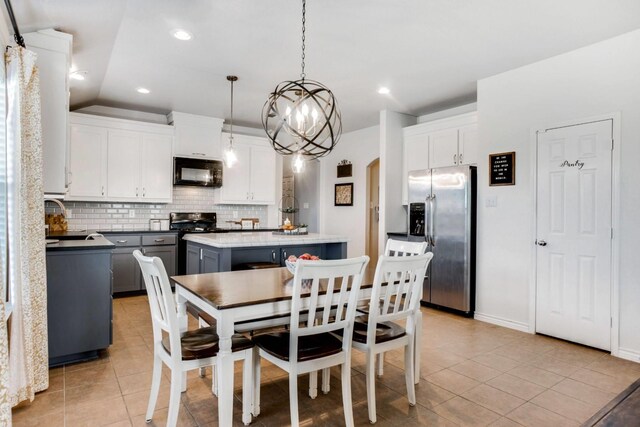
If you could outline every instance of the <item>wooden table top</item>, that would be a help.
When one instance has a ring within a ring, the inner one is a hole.
[[[176,276],[171,277],[172,281],[210,304],[217,309],[221,310],[258,304],[288,300],[292,299],[293,283],[293,276],[285,267],[268,269],[250,270]],[[366,269],[361,288],[365,289],[372,287],[374,275],[372,269]],[[321,294],[324,293],[322,289],[323,284],[321,281]]]

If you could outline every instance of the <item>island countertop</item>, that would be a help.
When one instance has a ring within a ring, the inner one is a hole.
[[[300,245],[334,243],[346,243],[349,239],[345,236],[310,233],[306,235],[273,235],[272,233],[256,232],[243,232],[239,233],[225,233],[189,234],[184,236],[183,239],[188,241],[218,248],[229,248],[248,247],[271,246]]]

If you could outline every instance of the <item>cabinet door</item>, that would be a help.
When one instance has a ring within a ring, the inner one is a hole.
[[[408,195],[408,172],[415,170],[429,169],[429,155],[428,134],[420,134],[418,135],[410,135],[405,137],[403,145],[403,169],[402,192],[402,196],[403,204],[407,205]]]
[[[133,255],[133,251],[139,248],[135,247],[131,247],[129,248],[119,248],[113,249],[112,258],[113,290],[114,293],[122,292],[137,291],[141,289],[141,274],[139,266]]]
[[[157,257],[161,259],[163,263],[168,276],[170,277],[176,275],[176,250],[175,246],[156,246],[154,247],[144,247],[143,250],[145,256],[152,257]]]
[[[99,127],[73,124],[70,128],[69,169],[69,181],[68,200],[103,200],[106,194],[107,158],[107,129]]]
[[[249,199],[250,194],[251,164],[251,147],[246,145],[238,144],[233,144],[239,161],[231,168],[223,167],[223,184],[220,193],[221,203],[234,203],[245,204],[252,203]]]
[[[146,201],[161,202],[171,202],[172,196],[172,138],[169,136],[149,134],[142,135],[142,151],[140,168],[141,172],[141,192],[140,196]]]
[[[69,53],[37,47],[29,43],[29,49],[37,52],[37,63],[39,71],[40,83],[42,139],[43,161],[43,176],[44,192],[62,194],[66,193],[65,176],[67,145],[68,103],[69,98],[67,81],[69,70]]]
[[[470,164],[477,165],[478,161],[478,135],[477,123],[459,128],[459,140],[458,144],[459,150],[459,164]]]
[[[429,167],[434,168],[457,165],[458,163],[458,131],[456,127],[455,129],[448,129],[431,133],[429,135]]]
[[[275,199],[276,187],[275,183],[276,179],[276,153],[272,148],[267,146],[263,147],[256,147],[251,147],[251,168],[250,199],[252,203],[259,204],[275,204]]]
[[[219,266],[219,254],[213,250],[202,248],[202,257],[200,267],[200,273],[214,273],[220,271]]]
[[[175,129],[175,156],[198,158],[221,158],[221,138],[222,120],[174,112],[173,117]]]
[[[108,137],[107,199],[111,201],[119,201],[130,200],[134,201],[140,197],[142,190],[139,178],[140,176],[141,153],[142,133],[118,130],[108,130]]]
[[[198,246],[191,244],[187,243],[186,252],[186,274],[197,274],[201,273],[200,268],[200,256],[201,250]]]

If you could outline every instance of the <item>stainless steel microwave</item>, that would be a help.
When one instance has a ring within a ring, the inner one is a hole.
[[[180,157],[174,157],[174,185],[213,187],[222,187],[223,166],[221,161],[215,160],[196,159]]]

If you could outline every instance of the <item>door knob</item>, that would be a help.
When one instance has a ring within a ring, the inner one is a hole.
[[[547,244],[547,242],[543,240],[540,240],[536,241],[536,244],[540,246],[546,246]]]

